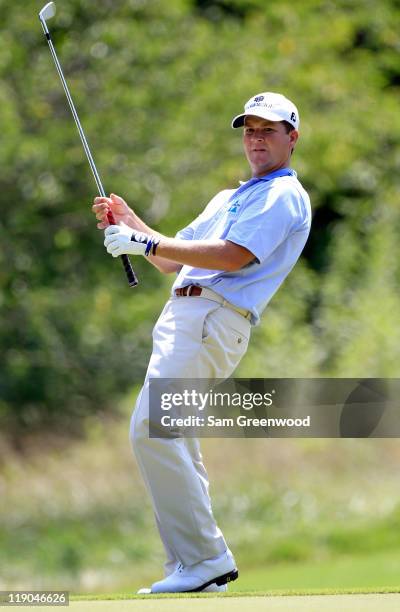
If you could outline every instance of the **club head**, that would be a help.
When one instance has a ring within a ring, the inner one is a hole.
[[[56,7],[54,2],[49,2],[43,7],[39,13],[39,19],[42,21],[46,21],[51,18],[56,14]]]

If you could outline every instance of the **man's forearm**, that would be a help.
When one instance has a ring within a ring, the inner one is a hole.
[[[239,269],[254,259],[254,255],[245,248],[226,240],[184,240],[159,236],[160,242],[157,248],[157,254],[165,260],[170,260],[179,264],[193,266],[191,267],[228,271],[233,271]]]

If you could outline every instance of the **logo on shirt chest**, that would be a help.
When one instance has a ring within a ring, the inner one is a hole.
[[[237,213],[240,207],[240,202],[236,200],[236,201],[231,202],[227,211],[229,213]]]

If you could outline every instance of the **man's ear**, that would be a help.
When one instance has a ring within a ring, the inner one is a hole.
[[[293,149],[299,137],[299,132],[296,130],[292,130],[289,134],[291,146],[292,146]]]
[[[297,130],[293,130],[289,132],[290,145],[291,147],[290,154],[291,156],[295,148],[295,146],[299,136],[299,132]]]

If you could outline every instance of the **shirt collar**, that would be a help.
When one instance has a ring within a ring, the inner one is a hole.
[[[283,176],[292,176],[297,177],[296,171],[290,168],[281,168],[266,175],[261,177],[254,177],[246,181],[238,181],[241,186],[248,184],[253,184],[259,181],[269,181],[275,178]]]

